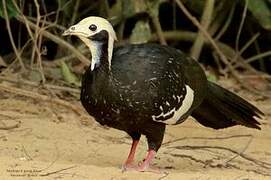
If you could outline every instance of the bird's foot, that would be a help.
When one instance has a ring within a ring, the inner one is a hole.
[[[132,163],[127,164],[125,163],[122,168],[122,172],[129,171],[147,172],[150,172],[158,174],[166,174],[166,172],[160,171],[162,170],[154,166],[144,163],[144,160],[143,162],[139,162],[138,165],[135,165]]]
[[[166,172],[161,171],[161,169],[157,167],[151,165],[147,163],[146,164],[143,160],[143,162],[139,162],[138,166],[137,166],[136,170],[140,172],[150,172],[159,174],[163,174]]]
[[[122,172],[123,172],[136,169],[137,168],[137,164],[136,166],[133,162],[125,162],[127,163],[123,164],[122,168]]]

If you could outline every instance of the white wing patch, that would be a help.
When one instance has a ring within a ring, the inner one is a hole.
[[[186,90],[186,94],[183,101],[181,106],[176,110],[176,107],[173,108],[173,109],[166,113],[162,112],[160,115],[156,116],[155,117],[153,114],[152,119],[157,122],[161,122],[167,124],[176,124],[176,123],[182,116],[183,115],[189,110],[193,103],[194,97],[194,91],[187,85],[185,85]],[[172,113],[174,113],[173,117],[170,118],[166,120],[156,120],[156,119],[161,117],[165,117],[171,114]],[[177,96],[178,100],[180,99],[180,96]]]

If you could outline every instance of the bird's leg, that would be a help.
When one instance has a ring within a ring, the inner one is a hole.
[[[165,125],[161,123],[162,124],[156,124],[156,126],[152,126],[153,130],[156,130],[156,132],[155,134],[151,133],[152,134],[147,134],[146,136],[148,143],[148,147],[149,149],[146,157],[142,163],[137,167],[137,171],[147,171],[157,173],[163,173],[158,169],[154,167],[151,167],[150,163],[151,163],[155,156],[162,143],[164,135],[165,127]],[[157,128],[157,131],[156,129],[154,128]]]
[[[135,166],[133,164],[134,159],[136,151],[137,146],[139,142],[140,137],[141,135],[137,133],[130,133],[129,135],[131,136],[133,140],[131,148],[127,159],[124,164],[122,170],[123,168],[123,172],[124,171],[131,168],[133,169]]]
[[[140,165],[139,163],[139,167],[138,165],[137,170],[142,172],[145,171],[157,172],[158,171],[152,168],[150,168],[150,164],[151,162],[154,158],[156,154],[156,151],[154,150],[149,150],[146,157]]]
[[[127,159],[123,166],[124,171],[125,170],[129,168],[134,167],[133,164],[134,159],[136,151],[137,146],[139,142],[139,140],[133,140],[131,148]]]

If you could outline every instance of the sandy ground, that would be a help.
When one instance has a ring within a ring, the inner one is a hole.
[[[10,94],[0,99],[0,124],[9,126],[21,121],[20,127],[7,130],[0,130],[0,179],[6,180],[11,179],[105,179],[119,180],[134,179],[163,179],[167,180],[176,179],[227,179],[231,180],[260,179],[271,179],[271,135],[270,100],[255,102],[267,115],[263,122],[261,131],[245,128],[240,126],[217,131],[200,126],[192,118],[177,126],[168,126],[163,144],[153,164],[165,170],[168,175],[162,174],[131,172],[121,172],[121,165],[126,158],[130,147],[131,140],[125,133],[117,130],[101,127],[89,116],[87,126],[80,123],[78,116],[68,109],[47,103],[30,100]],[[143,160],[146,152],[146,141],[143,137],[137,152],[137,161]]]

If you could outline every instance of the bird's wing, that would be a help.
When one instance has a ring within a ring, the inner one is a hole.
[[[119,104],[130,108],[135,112],[143,114],[152,120],[169,124],[174,124],[188,111],[192,104],[193,100],[193,91],[189,86],[185,84],[182,69],[182,62],[180,59],[179,55],[174,49],[175,54],[170,51],[174,50],[163,49],[160,45],[159,48],[155,47],[149,49],[145,47],[144,51],[141,49],[125,48],[122,53],[118,52],[118,56],[113,57],[118,57],[117,61],[112,63],[112,70],[116,86],[112,89],[116,90],[115,96],[119,96]]]

